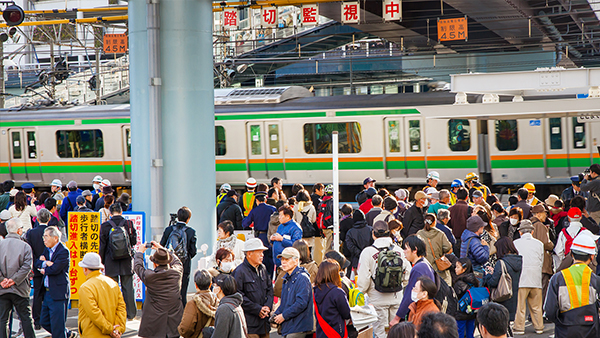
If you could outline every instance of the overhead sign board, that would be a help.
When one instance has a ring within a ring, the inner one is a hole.
[[[103,39],[104,53],[126,53],[128,49],[128,38],[126,34],[104,34]]]
[[[438,26],[438,39],[439,41],[468,40],[468,32],[467,21],[466,16],[462,18],[446,19],[438,19],[437,28]]]
[[[318,4],[313,4],[309,5],[302,5],[301,10],[301,21],[302,25],[314,25],[318,24],[319,13],[319,9]]]
[[[223,24],[224,28],[229,29],[237,29],[237,28],[239,21],[239,14],[237,9],[235,8],[227,8],[223,10]]]
[[[401,0],[385,0],[381,3],[383,4],[383,9],[382,9],[384,21],[402,21],[402,4]]]
[[[278,8],[276,7],[262,7],[260,10],[261,26],[266,28],[271,27],[277,27],[278,23]]]
[[[358,1],[354,2],[341,2],[341,15],[342,23],[360,23],[360,5]]]

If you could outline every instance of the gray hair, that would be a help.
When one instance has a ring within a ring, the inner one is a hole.
[[[47,224],[51,218],[52,216],[52,214],[45,208],[43,208],[38,211],[37,216],[38,220],[40,224]]]
[[[440,200],[444,200],[446,198],[450,196],[450,192],[446,189],[443,189],[439,191],[439,198]]]
[[[449,219],[450,217],[450,211],[446,209],[439,209],[437,214],[437,218],[438,220],[442,220]]]
[[[372,205],[378,205],[378,206],[382,204],[383,203],[383,199],[379,194],[378,196],[377,194],[372,197]]]
[[[60,238],[61,237],[61,233],[57,226],[50,226],[46,228],[44,232],[45,233],[52,237],[56,237]]]
[[[14,234],[18,232],[18,230],[22,228],[22,225],[20,219],[16,218],[15,218],[8,220],[6,223],[6,228],[8,233],[10,234]]]

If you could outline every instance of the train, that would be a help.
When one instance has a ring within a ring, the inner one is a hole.
[[[215,162],[217,185],[227,182],[235,186],[243,186],[248,176],[266,184],[274,176],[282,178],[285,184],[324,182],[332,182],[332,131],[339,132],[339,180],[342,185],[361,185],[364,177],[372,177],[380,184],[390,186],[424,185],[428,171],[439,171],[442,185],[473,171],[486,178],[489,184],[502,186],[531,182],[535,184],[568,184],[570,176],[578,174],[594,163],[600,163],[597,147],[600,134],[600,123],[581,121],[581,114],[600,111],[600,98],[579,99],[566,97],[525,98],[524,102],[479,103],[481,97],[469,96],[466,104],[456,104],[455,95],[449,92],[432,92],[397,94],[317,97],[303,87],[290,86],[274,88],[236,88],[215,90]],[[110,180],[114,186],[131,186],[131,126],[128,104],[114,105],[52,107],[29,109],[5,109],[0,111],[0,181],[11,179],[17,183],[31,182],[38,186],[48,186],[53,179],[74,180],[83,185],[91,185],[92,177],[99,175]]]

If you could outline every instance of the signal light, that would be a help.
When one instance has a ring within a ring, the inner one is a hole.
[[[11,27],[10,29],[9,27],[8,33],[9,37],[13,37],[17,32],[17,28],[15,27]]]
[[[16,5],[17,4],[13,4],[6,7],[3,12],[3,17],[6,22],[7,26],[15,26],[19,25],[23,22],[25,18],[25,14],[22,8],[21,7]]]
[[[7,41],[9,37],[7,33],[5,32],[1,32],[0,35],[0,42],[4,43],[5,42]]]

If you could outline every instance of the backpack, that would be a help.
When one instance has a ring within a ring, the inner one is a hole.
[[[166,245],[166,249],[171,249],[178,258],[183,262],[187,261],[189,258],[187,248],[187,235],[185,230],[185,226],[174,225],[172,231],[169,235]]]
[[[470,287],[465,293],[458,302],[458,306],[460,311],[467,314],[471,314],[475,312],[484,305],[490,301],[490,293],[488,288],[484,287]]]
[[[302,238],[315,237],[316,233],[313,223],[311,223],[308,217],[308,211],[299,213],[302,215],[302,219],[300,224],[302,231]]]
[[[363,293],[357,288],[352,284],[350,288],[348,293],[349,303],[350,307],[359,306],[364,306],[365,304],[365,297]]]
[[[133,252],[129,239],[127,231],[125,227],[127,220],[123,219],[117,226],[112,219],[108,221],[111,225],[111,227],[108,238],[108,243],[110,254],[113,260],[127,259],[125,258],[131,259]]]
[[[397,292],[402,290],[402,282],[405,271],[401,254],[393,249],[393,244],[388,247],[378,248],[373,245],[379,252],[376,263],[377,265],[374,278],[372,278],[375,284],[375,288],[378,292],[387,293]]]
[[[327,199],[329,200],[322,201],[322,202],[319,206],[317,218],[316,222],[318,229],[326,229],[333,225],[332,208],[333,207],[328,207],[328,204],[332,203],[334,199]]]
[[[457,296],[454,289],[447,284],[444,279],[440,278],[438,273],[432,268],[434,276],[435,281],[438,291],[435,296],[434,299],[438,300],[442,307],[440,311],[449,315],[455,317],[458,312],[458,303]]]
[[[563,228],[562,230],[563,236],[564,234],[566,240],[565,244],[564,251],[565,256],[569,254],[570,253],[570,249],[574,240],[574,238],[582,231],[587,229],[583,227],[581,227],[579,231],[575,236],[575,237],[572,237],[570,235],[566,230],[567,230],[567,228]]]

